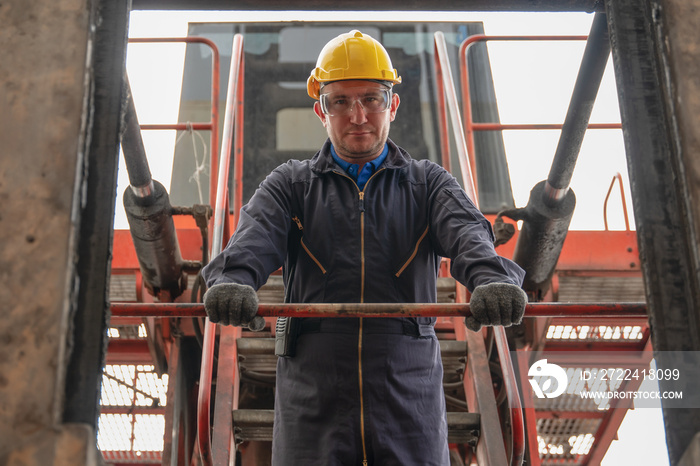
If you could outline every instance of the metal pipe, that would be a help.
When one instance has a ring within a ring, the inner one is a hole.
[[[511,357],[504,358],[504,354],[508,354],[509,345],[506,333],[503,327],[495,327],[493,333],[500,361],[500,365],[507,395],[510,412],[512,437],[510,465],[519,466],[523,464],[525,445],[525,430],[522,406],[520,395],[517,385],[515,374]]]
[[[240,375],[237,343],[243,330],[239,327],[220,328],[214,411],[211,442],[213,458],[216,464],[228,464],[234,462],[235,452],[230,449],[231,442],[234,436],[231,413],[238,410],[241,379]],[[244,98],[244,84],[245,68],[243,36],[238,33],[234,38],[232,57],[238,64],[234,69],[232,65],[228,80],[234,80],[232,92],[227,98],[227,107],[224,123],[224,132],[227,136],[222,139],[222,151],[232,152],[230,163],[233,173],[228,173],[225,180],[232,179],[232,195],[233,221],[225,222],[221,247],[225,247],[226,239],[232,235],[232,227],[237,225],[242,206],[243,186]],[[223,207],[228,215],[229,198],[227,194]],[[264,326],[265,320],[261,317],[257,319]],[[228,106],[235,107],[229,113]],[[226,116],[230,117],[227,123]]]
[[[567,193],[581,146],[610,53],[610,45],[606,14],[597,12],[594,17],[579,71],[559,141],[545,187],[545,202],[552,205],[563,200]]]
[[[150,196],[154,189],[153,182],[146,155],[141,135],[141,130],[136,112],[128,77],[125,74],[124,81],[124,92],[125,98],[122,107],[122,130],[120,134],[121,145],[123,151],[131,189],[137,197],[144,198]]]
[[[128,188],[124,191],[123,201],[131,235],[145,286],[153,296],[157,296],[161,301],[175,299],[186,289],[186,277],[184,273],[184,263],[182,258],[171,212],[171,207],[167,191],[161,183],[154,181],[152,193],[146,197],[139,197],[132,189]]]
[[[587,40],[587,36],[575,35],[521,36],[514,35],[506,36],[495,35],[489,36],[482,34],[474,34],[465,39],[461,44],[459,50],[460,76],[463,105],[464,131],[466,139],[466,146],[472,167],[476,167],[475,131],[498,131],[510,129],[561,129],[562,125],[550,125],[516,124],[505,125],[497,123],[477,123],[473,122],[467,55],[473,45],[479,42],[492,41],[558,41]]]
[[[447,53],[447,49],[444,34],[439,31],[434,34],[436,62],[436,68],[443,84],[444,96],[438,96],[445,101],[449,110],[450,122],[453,130],[463,182],[464,188],[471,200],[478,206],[478,198],[475,169],[475,165],[470,162],[470,158],[467,152],[467,145],[458,104],[456,89],[452,77],[451,68]]]
[[[465,317],[471,315],[469,303],[410,303],[402,304],[384,303],[376,304],[368,303],[274,304],[260,303],[257,314],[264,317],[361,317]],[[525,317],[590,317],[601,318],[646,317],[647,304],[643,302],[617,303],[566,303],[550,302],[548,303],[530,303],[526,305]],[[199,303],[111,303],[112,317],[206,317],[203,304]]]
[[[474,131],[490,131],[513,130],[560,130],[563,128],[563,124],[510,124],[488,123],[473,123],[470,128]],[[621,129],[622,127],[621,123],[591,123],[586,127],[589,129]]]
[[[547,292],[567,234],[576,203],[576,199],[573,190],[569,190],[563,199],[553,205],[548,204],[545,200],[546,181],[542,180],[531,191],[528,205],[524,208],[503,213],[503,215],[517,221],[523,221],[512,259],[527,272],[522,286],[526,291],[533,294],[537,300],[541,300]]]
[[[518,242],[521,247],[516,249],[516,261],[528,272],[524,284],[525,289],[541,296],[548,286],[550,279],[559,256],[575,205],[575,198],[572,192],[568,192],[568,180],[563,193],[554,192],[555,197],[561,194],[561,201],[552,205],[545,205],[540,196],[531,196],[527,208],[512,211],[526,220]],[[464,100],[465,131],[469,156],[474,158],[474,130],[525,129],[530,126],[540,129],[554,129],[556,125],[520,125],[476,124],[472,121],[466,55],[470,45],[478,41],[490,39],[495,40],[581,40],[586,38],[581,36],[537,36],[533,37],[519,36],[491,36],[477,35],[469,38],[462,43],[459,54],[462,73],[461,77]],[[513,438],[510,464],[521,465],[524,455],[524,426],[521,405],[515,382],[513,367],[507,352],[508,344],[504,329],[498,328],[494,332],[510,406]],[[579,129],[579,120],[582,124],[581,141],[590,117],[590,107],[585,114],[585,120],[580,118],[583,114],[575,113],[580,103],[576,100],[580,96],[588,97],[588,93],[582,92],[580,82],[586,83],[586,78],[581,71],[577,84],[564,127],[569,128],[568,136],[572,129]],[[589,56],[598,47],[589,40],[585,55]],[[569,142],[561,138],[559,147],[565,147]],[[594,21],[595,31],[599,29],[600,20]],[[588,62],[584,61],[581,70],[588,70]],[[593,101],[601,79],[599,79],[592,97]],[[580,141],[573,154],[578,154],[580,147]],[[608,57],[606,53],[603,68]],[[522,243],[529,247],[523,248]]]
[[[167,191],[163,185],[152,179],[141,136],[141,131],[135,109],[128,78],[125,77],[125,98],[122,111],[123,122],[121,137],[122,148],[130,181],[130,187],[125,190],[123,200],[125,210],[144,283],[151,294],[162,300],[168,301],[179,296],[186,287],[186,277],[183,271],[184,266],[172,217],[172,209]]]
[[[522,287],[538,300],[543,299],[551,285],[551,279],[558,261],[576,204],[576,198],[569,186],[573,172],[610,51],[606,14],[596,13],[584,53],[581,65],[548,179],[539,183],[532,189],[527,207],[503,214],[515,220],[524,220],[514,253],[513,258],[527,273]]]
[[[618,171],[613,177],[605,198],[603,210],[604,228],[608,232],[608,225],[607,208],[609,199],[616,180],[618,182],[620,193],[623,213],[625,224],[625,230],[630,232],[630,225],[629,220],[624,189],[621,175]]]
[[[233,39],[231,60],[226,102],[226,111],[224,117],[224,133],[222,139],[222,148],[218,162],[218,170],[212,165],[212,187],[215,193],[210,197],[215,200],[214,208],[213,237],[211,248],[211,257],[215,257],[220,254],[223,248],[224,231],[228,222],[227,202],[228,196],[228,184],[233,133],[233,125],[235,117],[237,87],[240,76],[239,71],[243,57],[243,36],[237,33]],[[210,407],[216,332],[216,325],[206,318],[205,325],[197,407],[198,431],[198,442],[202,463],[206,466],[210,466],[214,464],[211,439],[212,439]],[[213,183],[215,174],[218,182]],[[203,310],[203,305],[199,304],[199,308]],[[207,316],[203,312],[200,316]],[[228,448],[228,441],[224,447]]]
[[[444,36],[441,32],[435,32],[435,43],[436,69],[441,70],[438,74],[442,77],[445,95],[440,97],[446,99],[450,113],[453,130],[455,135],[465,191],[474,204],[478,209],[479,205],[476,181],[477,177],[474,153],[467,153],[467,144],[457,102],[456,90],[452,77]],[[504,375],[503,382],[510,403],[511,423],[513,435],[512,452],[510,466],[521,466],[524,448],[524,430],[521,409],[521,404],[508,347],[505,331],[501,326],[494,329],[494,334],[500,336],[496,340],[502,371]]]
[[[210,183],[209,203],[212,204],[215,197],[215,186],[213,182],[216,178],[216,168],[218,164],[219,136],[219,105],[220,83],[220,56],[218,48],[214,42],[207,38],[195,36],[189,36],[185,37],[136,38],[130,38],[128,43],[174,43],[181,42],[187,44],[200,44],[210,47],[212,54],[211,111],[210,110],[211,117],[210,122],[205,123],[150,124],[141,126],[141,130],[165,130],[172,129],[184,131],[185,130],[210,130],[210,149],[211,153],[210,164],[211,168]]]

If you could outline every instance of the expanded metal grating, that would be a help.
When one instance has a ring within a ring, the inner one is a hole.
[[[137,281],[135,273],[115,273],[110,276],[110,302],[138,302],[137,289]],[[195,281],[197,280],[197,275],[187,274],[187,287],[184,293],[191,293],[194,288]]]
[[[610,406],[610,400],[606,398],[584,398],[579,394],[583,392],[592,393],[610,392],[617,391],[623,383],[621,379],[613,378],[613,379],[598,377],[601,367],[566,367],[562,365],[567,374],[567,389],[562,395],[552,398],[533,398],[535,410],[548,411],[585,412],[598,412],[607,410]],[[541,387],[548,377],[532,377]],[[591,374],[586,381],[582,374]],[[614,368],[606,367],[605,369],[609,370]]]
[[[140,465],[147,464],[161,464],[162,452],[160,451],[139,451],[135,452],[131,451],[102,451],[103,458],[107,464],[136,464]]]
[[[142,323],[138,325],[112,325],[108,330],[108,335],[110,339],[121,339],[126,340],[143,339],[147,338],[147,331],[145,325]]]
[[[549,341],[566,341],[589,342],[618,342],[622,341],[629,342],[633,342],[642,340],[644,336],[645,328],[640,325],[551,325],[547,328],[546,339]]]
[[[565,419],[538,419],[537,423],[538,439],[538,447],[542,466],[549,466],[565,464],[570,465],[583,464],[585,457],[590,451],[595,440],[594,435],[601,423],[600,419],[578,419],[567,418]]]
[[[136,275],[132,274],[112,274],[110,278],[110,302],[137,302]]]
[[[164,407],[167,402],[167,393],[168,375],[158,376],[152,365],[106,365],[102,382],[101,405],[103,411],[100,415],[98,429],[98,447],[107,461],[132,462],[146,462],[150,459],[159,461],[162,450],[165,421],[163,414],[146,414],[137,412],[150,407]]]
[[[580,276],[563,274],[559,276],[558,301],[565,302],[587,302],[591,303],[622,302],[636,302],[645,301],[645,295],[643,277],[639,276],[616,277],[612,276]]]

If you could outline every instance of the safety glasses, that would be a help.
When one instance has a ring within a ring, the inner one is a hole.
[[[390,106],[392,93],[390,89],[369,87],[367,88],[349,88],[342,91],[338,91],[320,95],[320,104],[322,112],[327,115],[332,116],[348,115],[353,112],[358,103],[364,112],[369,114],[376,113],[381,113],[387,110]]]

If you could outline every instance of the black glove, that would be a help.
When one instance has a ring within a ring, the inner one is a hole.
[[[492,283],[484,285],[477,286],[471,296],[470,304],[471,316],[465,318],[465,324],[471,331],[479,331],[483,325],[491,326],[496,325],[509,326],[521,323],[527,301],[527,295],[519,286],[506,283]]]
[[[205,310],[211,322],[216,323],[220,323],[224,325],[247,326],[250,330],[259,331],[265,327],[264,317],[256,315],[258,308],[258,298],[254,289],[247,285],[243,285],[232,283],[223,283],[215,285],[208,289],[204,296],[204,304]]]

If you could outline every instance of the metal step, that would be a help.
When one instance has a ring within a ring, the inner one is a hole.
[[[275,338],[253,337],[244,337],[237,340],[240,372],[242,382],[251,382],[274,383],[277,358],[274,354]],[[235,440],[237,445],[246,441],[271,441],[274,411],[263,409],[241,409],[233,411],[233,424]],[[478,413],[456,412],[447,412],[448,438],[449,443],[465,444],[475,446],[478,440],[480,431],[480,418]],[[466,342],[453,340],[439,340],[446,379],[461,379],[464,372],[466,356]]]
[[[283,277],[280,275],[270,275],[266,283],[257,291],[260,303],[280,303],[284,302],[284,288]],[[439,277],[437,280],[437,303],[445,303],[454,302],[456,283],[454,279],[450,277]]]
[[[272,441],[272,430],[274,415],[274,410],[233,410],[233,427],[236,446],[246,441]],[[448,442],[476,446],[480,432],[480,415],[476,413],[456,412],[447,412]]]
[[[260,378],[267,380],[275,375],[277,358],[274,354],[275,338],[245,337],[237,339],[240,372],[243,379],[249,378],[253,381]],[[439,340],[445,376],[461,377],[464,372],[466,353],[466,342],[453,340]]]

